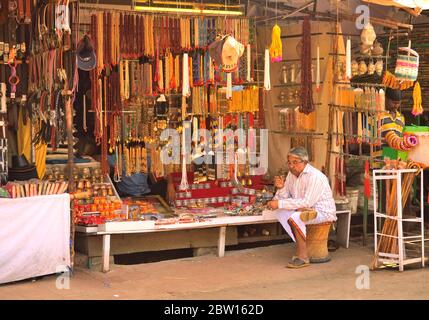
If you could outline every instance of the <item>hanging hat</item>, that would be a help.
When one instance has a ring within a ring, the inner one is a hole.
[[[209,53],[216,67],[219,68],[222,64],[222,50],[224,43],[228,36],[224,36],[220,38],[219,38],[210,44],[208,48],[209,48]]]
[[[386,90],[386,92],[385,97],[393,101],[401,101],[402,97],[402,91],[398,89],[394,89],[389,87]]]
[[[78,68],[85,71],[89,71],[95,68],[96,66],[96,56],[95,52],[88,35],[85,35],[80,41],[78,44],[76,52]]]
[[[372,46],[376,38],[376,36],[374,28],[371,23],[367,23],[364,28],[361,34],[361,40],[363,45],[366,46]]]
[[[223,45],[222,52],[222,70],[225,72],[232,72],[236,70],[238,66],[238,62],[239,58],[243,55],[244,51],[244,46],[231,36],[228,36]]]
[[[34,164],[30,164],[26,158],[23,154],[22,154],[18,156],[16,155],[12,156],[12,166],[8,171],[8,180],[11,181],[18,180],[20,181],[29,180],[33,178],[38,178],[37,172],[36,168]]]

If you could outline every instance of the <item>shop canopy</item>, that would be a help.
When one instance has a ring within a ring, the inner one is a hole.
[[[397,7],[403,9],[412,14],[416,16],[420,14],[422,10],[426,10],[429,9],[429,0],[364,0],[365,2],[372,3],[385,6],[392,6]]]

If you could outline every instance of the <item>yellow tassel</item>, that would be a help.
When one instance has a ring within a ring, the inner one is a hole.
[[[417,116],[423,113],[422,103],[421,90],[419,82],[416,82],[414,86],[413,93],[413,99],[414,103],[413,105],[412,114],[415,116]]]
[[[270,52],[271,62],[278,62],[282,60],[282,46],[281,35],[281,31],[280,27],[276,24],[273,28],[272,33],[272,42],[270,48]]]

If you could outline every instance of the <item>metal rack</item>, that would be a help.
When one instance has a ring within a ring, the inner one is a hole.
[[[373,189],[374,211],[374,248],[377,262],[379,262],[399,264],[399,270],[404,271],[404,265],[416,263],[421,263],[422,267],[425,267],[424,226],[424,197],[423,192],[424,188],[423,181],[423,169],[403,169],[399,170],[373,170]],[[403,214],[402,193],[402,173],[419,173],[420,177],[420,217],[412,218],[404,218]],[[382,180],[396,180],[397,208],[397,214],[392,216],[377,211],[377,196],[376,192],[377,188],[377,182]],[[398,242],[398,254],[382,252],[378,252],[378,238],[383,236],[396,238]],[[395,236],[384,234],[378,231],[378,219],[391,219],[397,221],[397,236]],[[421,257],[413,258],[406,258],[405,244],[417,243],[421,242]],[[412,222],[420,224],[420,233],[417,235],[404,235],[403,222]]]

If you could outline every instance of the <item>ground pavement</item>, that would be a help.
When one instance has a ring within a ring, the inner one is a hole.
[[[0,299],[206,299],[210,300],[223,299],[429,299],[429,268],[408,268],[402,273],[396,270],[382,270],[369,272],[369,278],[364,278],[372,257],[372,247],[364,247],[354,241],[349,249],[341,248],[332,253],[332,261],[324,264],[315,264],[302,269],[290,269],[284,268],[294,251],[294,245],[290,243],[235,251],[227,251],[225,257],[219,258],[213,255],[134,265],[111,265],[111,271],[105,274],[98,271],[77,267],[70,281],[68,289],[57,289],[56,284],[61,284],[56,275],[51,275],[35,280],[28,280],[0,286]]]

